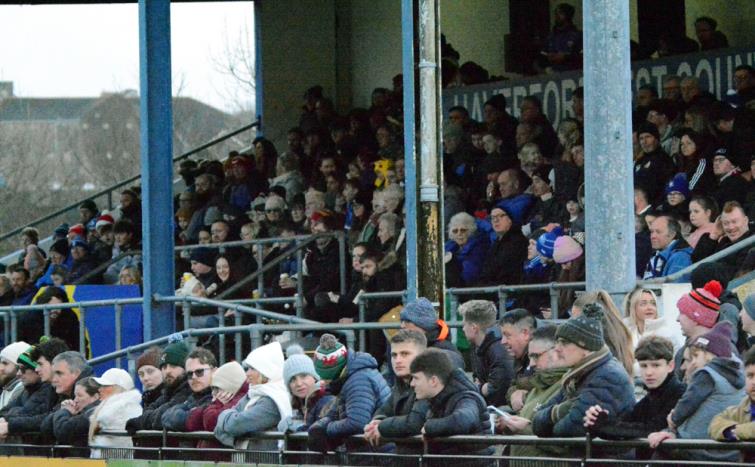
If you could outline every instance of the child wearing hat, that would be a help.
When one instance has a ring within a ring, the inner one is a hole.
[[[562,380],[562,388],[559,394],[553,398],[535,413],[532,426],[534,434],[541,437],[569,437],[584,436],[586,431],[583,421],[586,412],[592,405],[599,405],[613,415],[621,417],[631,411],[635,402],[633,384],[626,370],[612,355],[604,340],[601,321],[604,311],[601,305],[594,303],[584,307],[582,315],[567,321],[559,327],[556,333],[556,343],[555,350],[560,359],[571,368]]]
[[[675,366],[678,378],[683,381],[685,372],[682,366],[684,353],[687,347],[698,337],[711,330],[720,318],[720,304],[719,297],[724,289],[718,281],[709,281],[701,288],[694,289],[680,298],[677,302],[679,313],[677,320],[686,339],[685,345],[677,351],[675,358]]]
[[[337,398],[325,415],[308,428],[308,446],[310,450],[322,452],[334,449],[350,436],[362,433],[364,426],[370,422],[376,410],[388,401],[391,395],[390,388],[378,370],[377,360],[369,354],[348,349],[331,334],[323,334],[315,353],[315,368],[320,377],[327,382],[328,390]]]
[[[320,415],[328,404],[336,398],[327,391],[327,386],[320,378],[313,361],[309,356],[305,355],[302,348],[297,345],[290,345],[287,350],[288,357],[284,364],[284,382],[291,396],[291,401],[293,412],[292,416],[280,421],[277,429],[282,432],[305,431],[320,418]]]
[[[711,438],[720,441],[755,441],[755,346],[744,355],[744,365],[746,382],[745,391],[746,395],[738,405],[731,406],[714,417],[709,426],[709,433]],[[751,452],[745,454],[744,462],[755,462],[755,453]]]
[[[684,393],[668,417],[668,429],[648,435],[650,447],[655,448],[667,439],[708,439],[708,426],[713,417],[732,405],[737,405],[745,394],[744,389],[745,384],[741,362],[733,357],[731,339],[733,330],[730,322],[722,321],[708,332],[693,339],[689,347],[690,359],[689,364],[694,368],[691,380]],[[715,451],[693,450],[675,454],[675,458],[679,455],[691,456],[696,460],[707,460],[738,461],[738,451]]]

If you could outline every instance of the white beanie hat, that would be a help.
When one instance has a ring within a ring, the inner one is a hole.
[[[0,351],[0,358],[4,359],[14,364],[17,364],[17,360],[21,353],[25,352],[30,346],[29,344],[23,341],[20,341],[9,344]]]
[[[257,348],[250,352],[244,361],[247,364],[271,381],[281,380],[283,376],[284,355],[280,343],[276,341]]]
[[[238,362],[232,361],[221,366],[213,373],[211,385],[229,393],[236,394],[243,385],[246,379],[245,373],[242,367]]]

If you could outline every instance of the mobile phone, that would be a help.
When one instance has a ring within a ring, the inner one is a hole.
[[[506,412],[501,410],[496,407],[491,405],[487,407],[489,413],[494,413],[500,416],[505,419],[507,419],[511,418],[511,415]]]

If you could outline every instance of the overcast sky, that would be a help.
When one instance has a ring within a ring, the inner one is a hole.
[[[0,81],[14,81],[14,95],[21,97],[96,97],[104,91],[120,91],[139,88],[138,26],[138,4],[102,5],[0,6],[0,41],[2,48],[0,59]],[[253,100],[252,91],[240,90],[235,81],[220,71],[218,65],[229,46],[235,47],[246,30],[249,35],[249,44],[253,44],[253,2],[217,2],[192,4],[182,3],[172,4],[171,11],[172,60],[174,93],[182,82],[181,95],[193,97],[222,109],[232,111],[249,106]]]

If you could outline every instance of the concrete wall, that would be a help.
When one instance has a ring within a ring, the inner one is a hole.
[[[460,65],[468,61],[474,61],[489,71],[491,75],[500,75],[504,73],[505,54],[504,43],[504,36],[510,32],[509,21],[509,0],[441,0],[441,29],[447,39],[460,54]]]
[[[274,141],[279,150],[285,150],[285,138],[287,129],[298,124],[303,93],[307,88],[316,84],[322,85],[327,96],[334,96],[336,87],[336,58],[335,5],[332,0],[276,0],[261,2],[261,17],[255,20],[261,21],[262,47],[262,56],[257,58],[263,60],[264,124],[266,137]]]
[[[722,31],[727,37],[731,47],[743,47],[751,45],[755,42],[755,30],[753,26],[755,22],[755,0],[727,0],[723,2],[715,2],[708,0],[686,0],[685,7],[687,36],[697,41],[694,24],[695,19],[701,16],[708,16],[715,19],[718,24],[718,30]]]
[[[340,19],[343,15],[348,15],[351,27],[348,37],[351,42],[351,85],[352,103],[354,107],[370,107],[372,90],[377,87],[391,87],[393,75],[401,73],[401,0],[350,0],[338,14]]]

